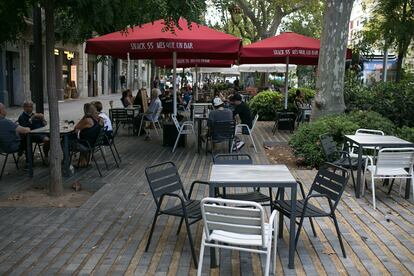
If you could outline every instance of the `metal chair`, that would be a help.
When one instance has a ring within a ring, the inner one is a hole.
[[[265,213],[263,207],[259,204],[254,202],[212,198],[206,197],[201,202],[201,211],[204,222],[204,228],[200,250],[200,258],[197,275],[201,275],[204,251],[206,246],[217,248],[217,263],[219,263],[218,249],[221,248],[262,254],[266,254],[265,276],[269,275],[272,250],[272,237],[273,239],[273,247],[274,251],[272,260],[273,266],[272,272],[275,274],[276,262],[277,238],[273,231],[278,223],[277,214],[276,210],[271,213],[268,224],[264,222]],[[250,247],[260,247],[257,249]]]
[[[147,122],[153,123],[155,131],[156,131],[157,136],[159,136],[159,133],[157,129],[157,123],[158,125],[158,126],[161,130],[161,126],[159,120],[160,117],[163,109],[161,106],[157,111],[155,115],[155,118],[157,119],[149,119],[145,117],[145,115],[149,115],[150,113],[143,114],[143,115],[141,118],[140,126],[139,129],[138,133],[141,133],[142,126],[144,121]]]
[[[104,131],[105,135],[104,140],[102,146],[108,146],[114,159],[117,167],[119,168],[119,166],[117,158],[119,159],[119,162],[122,162],[118,151],[116,147],[115,140],[116,133],[115,133],[112,131],[107,131],[107,128],[105,128]],[[116,156],[115,154],[116,152]]]
[[[7,152],[0,148],[0,155],[5,157],[1,171],[0,175],[0,179],[2,178],[5,168],[8,158],[9,155],[11,154],[13,158],[15,165],[18,171],[19,169],[18,163],[19,157],[16,158],[15,153],[18,153],[19,150],[17,150],[13,152]]]
[[[206,155],[208,151],[208,144],[211,139],[212,147],[211,151],[213,155],[213,144],[216,143],[227,140],[229,145],[229,153],[231,153],[233,148],[235,132],[235,122],[236,121],[233,120],[229,121],[217,121],[212,124],[209,129],[209,135],[207,136],[206,147]]]
[[[377,135],[384,136],[385,134],[384,132],[380,130],[368,129],[357,129],[355,133],[355,135]],[[349,143],[348,141],[349,153],[351,158],[356,158],[358,157],[358,153],[357,151],[358,147],[355,146],[349,147]],[[364,147],[363,149],[367,150],[371,150],[373,153],[371,156],[375,157],[378,150],[378,148],[376,147],[370,146],[372,147]],[[370,155],[363,154],[363,158],[368,158],[366,157]]]
[[[260,192],[260,188],[255,189],[251,192],[240,193],[230,194],[226,193],[226,189],[223,187],[223,192],[217,196],[219,196],[226,199],[239,200],[251,201],[261,203],[269,202],[269,204],[261,204],[264,205],[271,205],[272,200],[272,190],[273,189],[269,188],[269,196],[264,194]],[[250,155],[246,154],[219,154],[214,156],[213,157],[213,163],[221,165],[250,165],[254,163]]]
[[[320,136],[320,141],[324,155],[325,155],[326,161],[340,167],[350,170],[351,177],[353,182],[354,189],[356,192],[356,183],[353,171],[358,168],[358,161],[357,157],[351,157],[348,151],[339,151],[337,145],[330,134],[324,134]]]
[[[201,218],[200,201],[191,199],[192,192],[195,184],[199,184],[208,185],[208,182],[200,181],[197,180],[192,183],[188,195],[185,191],[180,177],[177,168],[173,162],[166,162],[145,168],[145,174],[148,182],[157,208],[154,217],[147,243],[145,249],[146,253],[149,247],[158,216],[163,215],[175,216],[181,218],[177,232],[177,236],[179,233],[184,220],[187,229],[187,233],[191,249],[194,265],[197,266],[197,261],[192,237],[190,229],[190,225],[200,220]],[[171,207],[161,207],[164,199],[168,198],[178,199],[180,203]]]
[[[237,124],[235,130],[235,135],[241,134],[245,134],[243,133],[243,129],[247,129],[248,134],[254,147],[256,154],[257,152],[257,151],[255,143],[253,137],[253,132],[256,124],[258,120],[259,116],[257,113],[252,122],[252,126],[251,130],[247,124]]]
[[[192,121],[186,121],[181,124],[178,122],[176,115],[172,114],[171,117],[176,127],[178,132],[177,136],[172,152],[174,152],[178,144],[181,135],[193,135],[195,134],[194,129],[194,125]]]
[[[114,134],[117,135],[118,130],[121,125],[126,126],[128,126],[128,131],[131,127],[133,130],[133,120],[134,116],[130,114],[134,112],[134,110],[129,110],[125,108],[113,108],[109,110],[109,116],[111,119],[112,125],[115,126],[114,129]]]
[[[72,152],[70,158],[70,162],[71,162],[73,154],[77,152],[81,153],[84,152],[88,153],[89,156],[87,165],[89,165],[90,160],[93,160],[98,171],[100,176],[102,177],[102,174],[97,162],[94,154],[99,151],[100,151],[102,157],[106,167],[108,171],[109,169],[105,156],[103,152],[102,147],[104,145],[105,135],[105,129],[101,128],[97,137],[94,144],[92,145],[87,141],[83,144],[87,146],[72,148]]]
[[[290,132],[293,132],[295,128],[296,114],[292,112],[277,112],[275,122],[272,131],[273,134],[275,134],[277,129],[279,128],[279,123],[286,123],[288,126],[290,130]]]
[[[277,199],[274,203],[274,208],[290,219],[295,219],[299,226],[298,227],[295,242],[295,248],[296,248],[304,219],[309,218],[314,236],[316,237],[316,233],[312,219],[318,217],[329,217],[333,220],[343,255],[346,259],[346,254],[335,213],[338,204],[344,191],[349,178],[349,174],[347,170],[343,168],[327,162],[317,173],[307,196],[305,196],[304,188],[301,182],[298,182],[302,196],[302,199],[296,201],[296,217],[294,218],[291,217],[291,200],[278,200],[280,194],[279,190],[276,196]],[[329,210],[324,210],[310,203],[310,200],[316,198],[325,198],[329,205]],[[300,218],[299,223],[295,218]],[[279,224],[279,228],[284,226]],[[280,232],[283,229],[279,229]]]
[[[410,179],[414,195],[414,174],[413,170],[414,162],[414,148],[382,148],[378,153],[377,159],[375,165],[372,156],[367,156],[364,175],[365,177],[367,169],[371,174],[371,186],[372,192],[373,206],[374,210],[376,209],[375,190],[375,179]],[[364,194],[365,187],[363,187],[362,194]],[[401,185],[400,187],[400,194],[401,192]],[[391,185],[390,189],[393,187]]]

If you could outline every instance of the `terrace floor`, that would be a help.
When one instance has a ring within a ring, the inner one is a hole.
[[[188,242],[184,227],[179,236],[175,234],[179,220],[171,217],[161,217],[158,222],[149,252],[143,252],[155,208],[144,173],[144,167],[160,162],[171,160],[177,164],[186,189],[194,179],[208,180],[212,155],[196,154],[192,143],[171,153],[171,148],[161,147],[161,137],[146,141],[141,137],[126,136],[126,132],[116,141],[123,161],[120,169],[115,168],[109,155],[108,159],[112,166],[110,171],[106,171],[101,179],[94,167],[76,172],[74,176],[65,180],[65,185],[69,186],[75,181],[80,181],[82,185],[101,187],[81,208],[0,208],[0,273],[5,275],[32,274],[50,275],[58,274],[171,275],[194,275],[197,271],[193,266]],[[409,275],[414,272],[414,205],[394,192],[389,197],[382,192],[377,193],[377,211],[373,210],[369,191],[364,198],[356,199],[350,184],[338,208],[339,224],[343,234],[348,258],[343,259],[332,222],[327,219],[317,219],[315,224],[318,237],[313,237],[309,223],[305,223],[296,253],[294,270],[288,269],[288,220],[285,218],[285,235],[278,243],[277,274],[296,275],[377,274],[400,274]],[[263,267],[262,258],[254,254],[233,252],[222,250],[220,267],[210,271],[207,249],[203,269],[205,275],[260,275]],[[47,170],[39,166],[35,167],[35,175],[31,180],[22,172],[17,172],[10,162],[6,169],[8,173],[0,183],[0,196],[4,197],[13,192],[36,183],[47,181]],[[265,164],[269,163],[262,147],[264,142],[287,142],[289,133],[271,135],[272,123],[260,122],[255,132],[259,153],[255,154],[248,141],[243,151],[253,155],[255,163]],[[309,188],[316,170],[293,170],[293,174]],[[192,226],[197,253],[200,245],[202,222]],[[208,195],[208,190],[200,187],[195,194],[199,197]],[[323,201],[316,201],[322,206],[327,206]],[[173,199],[166,204],[174,204]]]

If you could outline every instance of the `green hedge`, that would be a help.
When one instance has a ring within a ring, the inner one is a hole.
[[[409,128],[411,127],[404,126],[404,127],[397,129],[397,136],[403,139],[411,142],[414,143],[414,127]]]
[[[319,141],[320,135],[327,133],[333,136],[334,140],[340,145],[344,142],[344,135],[349,134],[353,134],[357,129],[361,128],[376,129],[383,130],[386,134],[391,135],[399,131],[403,139],[414,139],[414,128],[404,128],[397,131],[393,123],[388,119],[375,112],[369,111],[356,111],[347,114],[323,117],[316,121],[305,124],[301,124],[297,131],[292,136],[289,143],[297,156],[303,157],[306,165],[316,167],[323,163],[325,160]]]
[[[249,106],[253,114],[259,114],[259,120],[265,121],[274,120],[276,112],[282,108],[282,101],[283,97],[280,93],[267,90],[269,91],[263,91],[259,93],[255,96],[249,101]]]

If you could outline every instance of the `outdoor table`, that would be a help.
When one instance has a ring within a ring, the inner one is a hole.
[[[63,176],[70,176],[70,166],[69,162],[70,158],[69,147],[69,136],[74,130],[73,126],[64,127],[66,126],[60,126],[60,135],[63,140]],[[44,127],[32,130],[27,135],[27,149],[28,155],[27,153],[28,163],[28,172],[30,177],[33,177],[33,155],[28,153],[32,153],[32,147],[31,136],[39,134],[48,135],[50,136],[50,129],[48,125]]]
[[[193,119],[197,122],[197,152],[200,153],[200,150],[202,142],[202,122],[208,120],[208,116],[206,116],[203,114],[195,114]]]
[[[358,163],[356,185],[356,197],[359,198],[361,193],[362,183],[361,179],[363,147],[374,147],[378,148],[391,147],[414,147],[413,143],[407,141],[394,136],[371,135],[367,134],[360,134],[358,135],[345,135],[345,140],[350,142],[350,146],[357,145],[358,147]],[[410,188],[410,182],[408,179],[406,185],[405,198],[407,199],[409,198]]]
[[[291,188],[291,208],[292,215],[290,220],[289,235],[289,260],[288,267],[293,270],[294,266],[295,242],[295,230],[296,204],[297,182],[289,170],[285,165],[213,165],[212,168],[209,180],[209,197],[215,197],[215,188],[222,187],[260,187],[281,188],[281,200],[284,200],[284,188]],[[279,217],[279,231],[278,236],[282,239],[283,233],[283,216],[280,212]],[[211,249],[211,267],[215,267],[215,250]]]
[[[205,103],[192,103],[191,106],[191,116],[193,120],[194,118],[192,117],[196,117],[193,115],[200,114],[208,114],[208,110],[212,105],[212,103],[211,102],[207,102]],[[201,113],[199,112],[202,108],[202,112]],[[197,114],[196,112],[197,110]]]

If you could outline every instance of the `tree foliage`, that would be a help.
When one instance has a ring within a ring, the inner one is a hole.
[[[214,3],[221,12],[222,13],[223,29],[224,30],[235,35],[238,35],[248,42],[255,42],[261,39],[267,38],[275,35],[278,28],[281,23],[283,18],[304,8],[313,7],[320,2],[315,0],[293,0],[289,1],[279,0],[213,0]]]
[[[366,23],[363,31],[360,35],[357,46],[362,52],[366,53],[373,49],[394,48],[398,54],[397,73],[396,78],[398,82],[401,79],[402,75],[403,60],[406,56],[409,46],[414,39],[414,0],[378,0],[373,5],[372,14]]]
[[[2,0],[0,3],[0,45],[7,41],[14,41],[18,36],[21,33],[25,30],[26,26],[24,18],[27,16],[29,9],[30,4],[29,1],[15,0]]]

